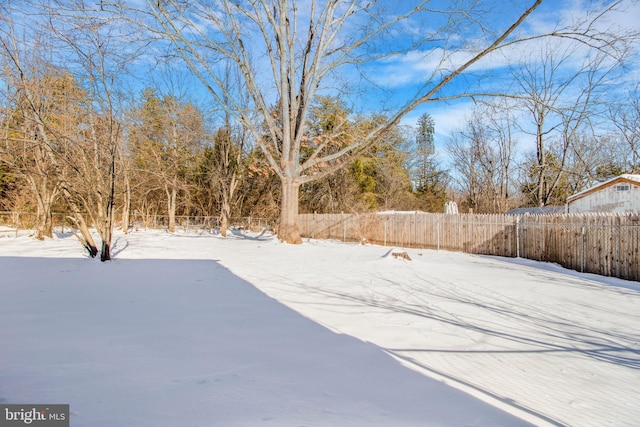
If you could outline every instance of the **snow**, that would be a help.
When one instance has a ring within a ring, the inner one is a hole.
[[[570,272],[552,264],[466,254],[309,240],[302,245],[287,245],[266,234],[235,234],[226,238],[211,234],[148,231],[116,236],[115,261],[104,263],[86,257],[73,235],[38,241],[23,235],[0,237],[0,403],[70,403],[72,426],[327,426],[391,425],[396,426],[518,426],[522,425],[633,426],[640,417],[640,283]],[[412,261],[390,256],[406,250]]]

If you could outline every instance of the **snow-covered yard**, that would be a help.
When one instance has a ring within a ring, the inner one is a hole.
[[[300,246],[283,245],[269,235],[235,235],[225,239],[209,234],[174,234],[149,231],[117,236],[114,262],[87,259],[77,241],[70,235],[41,242],[25,237],[0,237],[0,403],[70,403],[72,426],[193,426],[316,425],[515,426],[520,425],[637,426],[640,419],[640,283],[583,275],[548,264],[436,251],[406,250],[412,261],[393,257],[391,248],[309,240]]]

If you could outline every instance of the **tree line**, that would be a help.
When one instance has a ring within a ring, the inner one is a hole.
[[[405,2],[392,6],[385,2],[311,1],[301,11],[294,0],[197,2],[153,1],[141,6],[128,2],[53,1],[2,4],[0,34],[1,95],[0,106],[0,209],[36,212],[38,238],[52,236],[52,212],[65,212],[89,255],[108,259],[116,219],[126,231],[131,214],[166,215],[172,232],[178,215],[218,215],[223,236],[233,216],[279,218],[277,233],[284,242],[300,243],[296,220],[299,212],[356,212],[393,209],[442,212],[448,198],[475,212],[498,212],[520,205],[541,206],[560,203],[570,194],[598,179],[638,169],[638,91],[623,91],[629,98],[615,104],[607,95],[624,83],[624,67],[637,33],[595,25],[609,13],[614,13],[625,2],[608,2],[603,10],[535,34],[522,28],[543,1],[495,11],[503,18],[498,24],[479,2],[461,3],[439,11],[427,8],[428,1]],[[380,61],[427,49],[441,57],[422,85],[398,101],[389,93],[382,107],[365,109],[371,93],[384,93],[373,80]],[[434,118],[424,113],[415,126],[402,125],[402,119],[422,104],[472,98],[478,107],[439,153],[434,152]],[[508,66],[509,86],[488,85],[474,66],[520,45],[536,46],[529,55]],[[465,21],[479,33],[472,49],[455,36],[470,30]],[[533,155],[517,148],[522,139],[535,141]],[[424,31],[397,35],[409,22]],[[464,59],[453,64],[453,49],[468,53]],[[89,228],[96,228],[101,240],[99,248]],[[445,154],[454,160],[449,168],[441,160]]]

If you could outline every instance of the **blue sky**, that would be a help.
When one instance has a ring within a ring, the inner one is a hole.
[[[430,37],[436,41],[425,44],[416,49],[408,49],[410,44],[431,33],[436,32],[445,15],[431,13],[430,20],[421,22],[416,19],[410,19],[393,29],[384,42],[373,47],[385,51],[406,50],[401,53],[368,63],[358,70],[369,74],[361,89],[367,89],[354,98],[355,110],[362,109],[369,112],[381,112],[386,107],[397,107],[397,101],[409,99],[421,90],[421,86],[426,84],[443,69],[452,68],[468,59],[482,44],[482,32],[479,26],[468,25],[461,27],[457,33],[436,33]],[[522,44],[495,53],[470,68],[465,76],[454,81],[446,89],[445,94],[463,93],[476,85],[494,91],[509,91],[509,67],[519,64],[525,55],[535,50],[534,44]],[[413,126],[420,115],[426,112],[433,116],[436,126],[436,147],[440,152],[452,133],[464,124],[468,114],[473,108],[474,102],[465,98],[453,101],[424,104],[411,112],[403,119],[403,124]],[[576,0],[547,0],[526,22],[518,31],[522,36],[552,31],[560,22],[576,20],[585,15],[585,8],[595,2]],[[200,83],[194,83],[192,79],[180,77],[184,74],[184,65],[177,59],[172,61],[172,67],[176,70],[171,79],[163,78],[164,69],[160,68],[149,74],[147,66],[155,61],[156,50],[149,50],[134,71],[137,75],[133,83],[141,86],[151,84],[141,79],[154,75],[157,81],[171,84],[182,81],[180,90],[189,94],[190,99],[204,106],[213,104]],[[503,30],[532,0],[485,0],[479,3],[485,6],[486,20]],[[599,26],[615,25],[625,28],[637,28],[640,21],[640,3],[636,0],[621,0],[622,7],[626,9],[624,13],[616,13]],[[401,13],[416,1],[379,1],[379,6],[387,17],[379,22],[386,22]],[[637,82],[640,68],[637,51],[635,63],[631,63],[625,79],[620,85],[622,89]],[[346,67],[339,70],[339,81],[351,83],[361,78],[352,68]],[[448,0],[434,0],[428,3],[429,7],[436,8],[451,4]],[[308,8],[309,0],[299,0],[297,4],[302,14]],[[583,49],[575,52],[576,63],[587,53]],[[327,90],[331,92],[333,83],[329,81]],[[517,5],[516,12],[506,13],[513,9],[513,5]],[[495,35],[484,33],[489,39]],[[568,60],[567,68],[573,64]],[[359,23],[355,19],[354,28]],[[557,40],[558,45],[565,42]]]
[[[420,81],[437,66],[438,52],[427,55],[420,51],[412,51],[384,63],[377,83],[383,87],[392,90],[397,94],[408,94],[415,90],[415,82]],[[454,131],[464,124],[475,103],[472,100],[467,98],[459,100],[426,104],[417,108],[406,116],[402,123],[412,126],[423,113],[429,113],[434,119],[436,126],[436,146],[441,152],[445,143]],[[509,75],[510,66],[517,66],[530,54],[536,50],[536,43],[529,43],[502,51],[473,66],[473,74],[491,76],[482,83],[486,87],[488,82],[492,88],[499,90],[512,84]],[[586,1],[564,1],[548,2],[535,12],[522,28],[522,33],[529,34],[551,31],[559,22],[575,20],[585,15]],[[624,12],[612,14],[608,19],[600,24],[603,28],[609,25],[638,30],[640,21],[640,3],[632,0],[621,1]],[[627,72],[620,77],[619,91],[623,94],[640,81],[640,48],[635,45],[635,54],[629,63]],[[582,59],[590,54],[586,49],[580,48],[571,56],[576,62],[566,61],[567,72],[571,72],[573,67],[578,65]],[[463,49],[451,53],[452,61],[460,62],[469,57],[469,52]],[[465,92],[465,84],[470,81],[463,79],[458,83],[450,86],[450,92]],[[568,42],[553,38],[552,43],[560,47]]]

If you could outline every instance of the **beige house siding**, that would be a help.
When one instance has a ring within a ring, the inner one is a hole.
[[[640,175],[622,175],[577,194],[568,198],[567,203],[567,213],[608,212],[619,213],[640,212]]]

